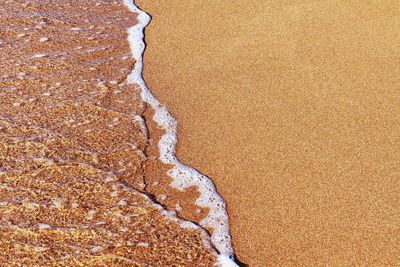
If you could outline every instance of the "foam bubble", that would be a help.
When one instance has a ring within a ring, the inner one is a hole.
[[[226,255],[222,254],[217,257],[217,261],[215,265],[217,266],[226,267],[237,267],[238,265],[234,263],[231,259],[231,258]]]
[[[161,128],[165,130],[165,134],[160,139],[159,144],[160,158],[164,163],[173,165],[173,167],[168,173],[173,179],[172,186],[181,190],[185,189],[192,186],[197,186],[201,196],[196,200],[196,204],[209,209],[210,213],[200,222],[200,226],[214,228],[211,238],[211,242],[220,253],[217,264],[221,266],[237,266],[231,259],[233,256],[233,249],[231,243],[231,238],[229,232],[228,216],[226,210],[226,206],[224,201],[217,191],[212,181],[207,177],[203,175],[196,170],[180,162],[175,155],[177,139],[177,123],[165,106],[161,105],[148,88],[142,77],[143,61],[143,55],[145,47],[144,38],[144,28],[150,23],[150,16],[138,8],[135,4],[133,0],[124,0],[124,4],[133,12],[137,14],[138,23],[127,30],[129,34],[128,38],[130,45],[132,54],[136,61],[135,65],[131,73],[128,77],[128,82],[132,84],[136,84],[140,86],[142,99],[152,107],[156,111],[153,119]]]

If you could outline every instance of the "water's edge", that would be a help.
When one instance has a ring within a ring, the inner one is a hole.
[[[218,193],[211,179],[203,175],[196,170],[184,164],[178,160],[175,154],[177,141],[177,122],[170,114],[165,106],[161,105],[148,88],[142,76],[143,64],[143,55],[145,50],[144,33],[145,27],[149,24],[151,17],[146,13],[137,7],[134,0],[124,0],[124,4],[133,12],[137,14],[137,24],[128,29],[128,39],[131,49],[132,55],[136,61],[131,73],[128,77],[128,82],[132,84],[136,84],[140,86],[142,99],[154,109],[155,113],[153,119],[157,124],[161,128],[165,131],[159,142],[160,159],[167,164],[172,164],[173,168],[168,173],[173,179],[172,186],[178,189],[183,190],[192,186],[197,186],[201,196],[196,201],[197,205],[208,208],[210,212],[199,224],[203,227],[209,227],[215,229],[211,235],[211,242],[220,254],[219,254],[217,262],[220,266],[238,266],[233,262],[234,256],[229,229],[229,221],[224,200]]]

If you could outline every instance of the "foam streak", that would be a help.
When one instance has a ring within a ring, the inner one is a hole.
[[[144,29],[150,22],[150,16],[136,6],[133,0],[124,0],[124,4],[133,12],[137,14],[138,23],[127,30],[129,34],[128,38],[132,54],[136,61],[135,65],[131,73],[128,77],[128,82],[132,84],[138,84],[141,89],[141,98],[154,109],[155,113],[153,119],[165,132],[159,142],[160,159],[167,164],[172,164],[173,168],[168,173],[173,179],[172,186],[181,190],[184,190],[192,186],[197,186],[201,194],[199,198],[196,200],[196,204],[203,207],[209,208],[210,212],[199,224],[203,227],[209,227],[213,229],[211,240],[213,244],[220,254],[218,260],[218,264],[222,266],[238,266],[231,260],[233,257],[233,251],[229,229],[228,216],[226,210],[226,205],[224,201],[217,191],[211,179],[203,175],[196,170],[184,164],[178,160],[176,156],[177,132],[177,122],[170,114],[165,106],[161,105],[148,88],[142,76],[143,64],[143,54],[145,49],[144,36]]]

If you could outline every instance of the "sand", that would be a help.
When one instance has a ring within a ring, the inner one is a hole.
[[[128,84],[126,79],[134,63],[127,38],[127,28],[137,23],[135,15],[120,2],[83,0],[75,1],[49,1],[39,0],[25,1],[5,0],[0,6],[0,157],[0,261],[3,266],[212,266],[216,259],[216,251],[210,244],[210,237],[203,228],[185,222],[186,228],[182,227],[183,220],[166,211],[166,206],[182,202],[181,218],[191,215],[185,204],[194,206],[192,198],[197,195],[190,191],[180,194],[193,194],[183,199],[177,197],[175,201],[153,193],[168,186],[169,180],[163,182],[161,177],[169,167],[159,163],[157,146],[158,138],[151,121],[152,112],[142,100],[138,86]],[[169,189],[169,194],[173,195],[175,190]],[[201,212],[195,216],[201,219]]]
[[[342,266],[346,265],[391,266],[398,264],[400,237],[399,217],[400,125],[400,46],[400,5],[398,1],[249,1],[141,1],[137,4],[154,17],[146,32],[147,45],[144,76],[151,89],[178,119],[180,140],[177,155],[184,161],[212,178],[228,204],[234,246],[239,259],[250,266]]]

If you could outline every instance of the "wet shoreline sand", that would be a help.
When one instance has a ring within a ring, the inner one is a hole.
[[[151,24],[147,27],[144,78],[153,92],[161,102],[165,103],[179,122],[179,135],[178,156],[185,162],[212,178],[223,197],[227,200],[234,246],[239,259],[251,266],[395,265],[398,259],[399,205],[400,128],[399,65],[399,2],[366,3],[362,1],[288,1],[282,2],[250,1],[224,1],[214,2],[173,0],[169,1],[138,1],[138,5],[153,17]]]

